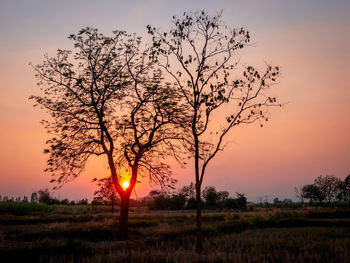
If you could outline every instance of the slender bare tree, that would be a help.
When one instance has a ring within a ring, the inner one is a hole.
[[[125,101],[124,114],[117,130],[120,131],[120,137],[124,139],[121,144],[122,150],[119,163],[119,167],[128,166],[131,171],[130,188],[125,191],[127,197],[124,204],[122,199],[121,209],[128,211],[129,204],[128,201],[132,190],[138,179],[139,174],[149,177],[150,181],[160,186],[165,191],[172,187],[177,180],[174,180],[168,162],[168,158],[173,157],[182,164],[183,151],[181,145],[186,139],[184,135],[186,130],[185,127],[188,124],[185,106],[181,104],[181,94],[169,83],[165,83],[160,69],[154,69],[155,63],[150,58],[149,49],[140,53],[140,41],[135,41],[128,44],[129,51],[126,56],[128,72],[131,78],[131,88]],[[127,216],[127,212],[122,213]]]
[[[223,147],[224,138],[232,128],[242,124],[248,124],[258,121],[262,126],[262,122],[267,121],[269,116],[268,108],[276,104],[276,98],[267,95],[266,91],[276,79],[279,73],[279,68],[268,66],[262,74],[253,67],[249,66],[244,69],[242,79],[234,79],[232,74],[238,65],[234,55],[251,41],[249,32],[243,28],[231,29],[221,21],[221,13],[211,17],[204,11],[196,11],[183,14],[180,18],[173,17],[171,30],[164,32],[152,26],[147,26],[149,33],[152,37],[153,43],[152,59],[173,79],[187,104],[191,119],[190,123],[191,143],[190,147],[193,152],[194,161],[197,209],[197,238],[196,251],[200,254],[202,250],[201,211],[201,188],[206,170],[209,163]],[[224,111],[226,115],[223,122],[218,121]]]

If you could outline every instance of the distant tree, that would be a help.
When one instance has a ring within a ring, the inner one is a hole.
[[[80,200],[77,202],[77,204],[82,205],[87,205],[88,203],[88,199],[86,198],[84,198]]]
[[[288,204],[289,203],[293,203],[293,201],[291,199],[287,198],[286,197],[283,201],[283,203]]]
[[[187,201],[185,196],[181,194],[173,194],[170,198],[170,209],[173,210],[183,210],[185,208],[186,202]]]
[[[229,192],[227,191],[220,191],[216,193],[218,194],[217,195],[218,201],[217,201],[220,206],[222,206],[222,205],[229,196]]]
[[[181,210],[185,209],[187,199],[185,195],[184,195],[180,193],[173,192],[175,193],[170,194],[164,191],[155,190],[151,190],[147,198],[145,198],[146,201],[149,208],[153,210]]]
[[[267,121],[269,117],[268,107],[275,105],[276,99],[267,95],[266,91],[276,79],[279,73],[279,68],[268,66],[265,72],[261,73],[249,65],[244,71],[242,80],[232,79],[232,73],[238,64],[235,60],[237,51],[246,46],[250,40],[250,33],[243,28],[237,29],[230,29],[221,22],[221,13],[211,17],[204,11],[184,13],[181,18],[173,17],[173,25],[169,32],[163,32],[149,25],[147,29],[153,40],[153,58],[176,83],[188,108],[188,112],[191,117],[187,130],[190,134],[188,148],[193,154],[194,159],[197,211],[197,238],[196,249],[197,253],[201,253],[203,245],[201,227],[201,188],[206,170],[209,163],[223,147],[224,139],[231,129],[241,124],[247,124],[259,121],[262,126],[262,121]],[[228,114],[220,123],[218,109],[225,110]],[[216,121],[213,127],[213,117]],[[218,123],[222,124],[217,129]]]
[[[188,199],[186,203],[186,208],[190,210],[195,210],[197,206],[196,200],[195,197],[192,197],[188,198]],[[204,207],[204,202],[205,201],[201,200],[201,207]]]
[[[237,197],[238,198],[232,198],[228,197],[224,202],[224,208],[227,209],[246,209],[247,201],[247,200],[244,194],[236,193]]]
[[[188,199],[191,198],[195,198],[195,186],[192,181],[189,186],[184,186],[180,189],[179,193],[183,195]]]
[[[340,192],[338,194],[338,198],[343,200],[347,202],[348,202],[348,206],[350,207],[350,175],[347,175],[345,179],[340,184]]]
[[[42,203],[49,204],[53,203],[53,198],[52,198],[50,193],[48,189],[42,189],[37,192],[38,194],[38,199],[39,203]]]
[[[264,200],[265,199],[261,196],[258,196],[257,198],[257,202],[258,204],[262,204]]]
[[[28,197],[26,196],[24,196],[22,200],[23,201],[21,202],[28,203]]]
[[[216,208],[217,204],[218,196],[217,197],[217,192],[215,188],[216,187],[211,186],[206,186],[202,192],[202,195],[204,199],[206,207],[212,209]]]
[[[302,203],[304,202],[304,198],[302,190],[302,186],[298,187],[295,187],[294,189],[297,199]]]
[[[269,202],[268,201],[268,196],[266,196],[268,195],[264,196],[264,202],[267,206]]]
[[[7,196],[6,196],[4,196],[2,200],[4,202],[10,201],[9,200]]]
[[[240,208],[244,208],[245,209],[247,205],[247,197],[246,199],[245,194],[242,194],[237,192],[236,194],[237,196],[237,200],[240,207]]]
[[[216,191],[215,187],[211,186],[207,186],[202,192],[202,195],[205,201],[205,207],[209,209],[223,208],[224,204],[224,202],[228,199],[229,195],[230,194],[226,191]]]
[[[313,184],[308,184],[310,185],[304,185],[302,188],[302,194],[304,198],[309,199],[310,204],[314,202],[312,201],[318,200],[316,201],[322,202],[325,198],[324,194],[321,191],[318,186],[317,186]]]
[[[192,181],[188,186],[184,186],[179,190],[179,194],[185,196],[186,200],[186,206],[185,204],[186,209],[191,209],[191,210],[196,208],[195,191],[195,186]]]
[[[33,203],[38,203],[39,201],[38,197],[38,193],[37,192],[33,192],[31,195],[31,199],[30,202]]]
[[[153,198],[154,198],[162,194],[162,192],[158,190],[151,190],[149,194],[150,197]]]
[[[69,201],[66,197],[65,199],[61,200],[61,204],[65,205],[69,205],[70,202]]]
[[[0,194],[0,202],[2,202],[2,196]]]
[[[229,197],[230,198],[227,198],[224,204],[224,208],[227,209],[239,209],[239,205],[238,204],[237,199]]]
[[[120,199],[118,198],[118,194],[115,187],[114,186],[113,180],[110,176],[105,178],[99,179],[95,179],[93,180],[97,182],[97,186],[98,188],[94,193],[94,197],[95,203],[99,203],[104,204],[111,205],[111,212],[114,213],[114,208],[117,203],[119,203]]]
[[[331,201],[335,200],[340,191],[341,180],[338,178],[334,176],[329,175],[323,176],[321,175],[315,179],[315,183],[314,184],[320,191],[322,196],[324,196],[328,203],[330,205]]]
[[[348,205],[350,208],[350,175],[347,175],[347,176],[344,181],[343,188],[342,187],[343,197],[348,201]]]
[[[281,202],[279,199],[280,198],[275,197],[273,200],[274,204],[277,204]]]
[[[157,195],[153,195],[153,200],[151,206],[152,209],[159,210],[163,210],[170,209],[170,205],[169,198],[165,193],[159,192],[159,194]]]

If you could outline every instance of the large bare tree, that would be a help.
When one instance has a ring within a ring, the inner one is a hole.
[[[140,51],[141,38],[128,35],[123,31],[115,31],[113,37],[107,37],[101,34],[95,29],[85,28],[76,35],[70,36],[77,51],[72,55],[72,51],[58,50],[56,57],[51,58],[47,56],[42,64],[34,66],[39,83],[43,88],[43,95],[30,97],[40,106],[48,111],[52,118],[44,123],[48,131],[53,137],[47,141],[49,148],[44,151],[49,154],[46,171],[52,175],[52,181],[61,185],[79,175],[85,167],[87,160],[92,156],[106,156],[113,184],[121,199],[119,230],[123,239],[128,237],[128,221],[129,199],[137,181],[138,173],[141,171],[164,189],[173,185],[175,181],[172,177],[170,166],[162,160],[171,155],[177,158],[180,149],[178,141],[183,139],[183,129],[187,123],[177,90],[163,80],[160,70],[155,70],[153,61],[149,59],[149,50]],[[131,170],[131,176],[128,187],[124,187],[121,181],[123,177],[119,172],[126,164]]]
[[[242,78],[233,77],[233,73],[237,74],[238,63],[235,54],[250,42],[250,34],[245,28],[231,29],[221,21],[221,13],[211,17],[204,11],[184,13],[180,18],[173,17],[171,30],[164,32],[152,26],[147,26],[149,33],[152,37],[153,43],[152,59],[173,79],[187,104],[191,118],[190,124],[191,142],[190,148],[193,152],[195,172],[195,178],[197,209],[197,239],[196,250],[199,254],[202,250],[201,213],[201,188],[207,167],[209,163],[223,147],[224,139],[232,128],[244,124],[249,124],[257,121],[261,123],[268,120],[269,114],[268,110],[270,106],[276,105],[276,98],[267,95],[267,90],[276,79],[279,73],[279,68],[268,66],[265,71],[261,73],[251,66],[245,67],[242,73]],[[219,118],[224,116],[224,120],[220,122]]]
[[[126,191],[122,186],[117,172],[116,161],[119,155],[117,148],[118,136],[116,129],[120,112],[121,102],[130,86],[131,80],[128,74],[126,55],[127,51],[131,52],[127,46],[130,41],[134,41],[135,37],[127,35],[125,31],[114,31],[112,37],[108,37],[91,28],[84,28],[79,33],[68,37],[74,41],[75,52],[67,50],[58,50],[55,57],[45,56],[44,62],[33,67],[42,89],[42,95],[33,96],[29,97],[35,100],[37,105],[44,109],[51,115],[50,119],[42,122],[53,137],[47,141],[49,148],[43,151],[49,155],[46,171],[52,175],[52,182],[56,182],[61,185],[80,175],[84,169],[87,161],[92,156],[106,156],[113,183],[123,201]],[[122,236],[127,236],[126,222],[119,223],[119,229]],[[120,209],[120,221],[126,219],[125,210]]]

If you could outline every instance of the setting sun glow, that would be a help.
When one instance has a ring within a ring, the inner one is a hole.
[[[124,189],[124,190],[128,188],[129,186],[129,182],[127,181],[123,181],[122,185]]]

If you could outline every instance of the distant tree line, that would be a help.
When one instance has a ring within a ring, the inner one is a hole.
[[[273,200],[273,204],[268,203],[267,196],[260,198],[256,205],[263,206],[269,206],[274,205],[278,207],[296,207],[301,205],[306,200],[312,205],[339,205],[339,202],[346,202],[350,208],[350,174],[344,180],[332,175],[328,175],[324,176],[320,175],[315,180],[313,184],[307,184],[295,189],[296,195],[300,202],[296,203],[289,199],[279,200],[276,196]],[[154,190],[150,191],[149,195],[139,200],[130,199],[130,206],[146,206],[150,209],[155,210],[173,210],[196,209],[195,186],[192,182],[189,186],[184,186],[177,191],[170,193]],[[207,186],[202,192],[201,207],[208,210],[225,209],[245,209],[247,206],[247,199],[244,194],[237,193],[235,198],[229,196],[228,191],[217,191],[214,186]],[[30,197],[14,197],[0,196],[0,202],[14,202],[54,204],[73,205],[79,204],[80,205],[88,204],[88,199],[84,198],[78,201],[71,201],[66,198],[61,200],[53,196],[48,189],[42,189],[32,193]],[[116,192],[110,177],[96,180],[98,188],[94,193],[94,198],[91,203],[94,205],[110,205],[114,213],[114,206],[120,206],[120,199]]]
[[[34,203],[41,203],[50,205],[57,204],[70,205],[74,205],[78,204],[81,205],[88,204],[88,199],[84,198],[78,201],[71,201],[66,198],[61,200],[57,198],[52,196],[52,195],[48,189],[43,189],[36,191],[32,192],[30,199],[26,196],[24,196],[22,200],[21,197],[15,197],[9,198],[6,196],[0,196],[0,202],[18,202],[29,203],[27,202]]]
[[[303,203],[305,199],[309,201],[310,204],[316,203],[325,203],[329,205],[333,202],[340,201],[347,202],[350,208],[350,175],[347,175],[344,181],[337,177],[332,175],[328,175],[324,176],[320,175],[315,180],[313,184],[308,184],[301,187],[295,189],[297,196]]]
[[[162,192],[156,190],[152,190],[148,196],[144,198],[143,203],[147,204],[148,208],[154,210],[182,210],[187,209],[192,210],[196,209],[195,188],[194,184],[192,182],[189,186],[185,186],[180,189],[176,192],[170,194]],[[223,209],[245,209],[247,204],[247,198],[242,194],[238,193],[236,198],[229,197],[229,193],[226,191],[217,191],[214,186],[207,186],[202,192],[203,199],[201,200],[201,204],[202,208],[210,210]]]
[[[287,204],[292,203],[294,202],[290,199],[288,198],[282,199],[284,200],[279,200],[278,196],[277,198],[276,196],[273,200],[273,203],[276,204]]]

